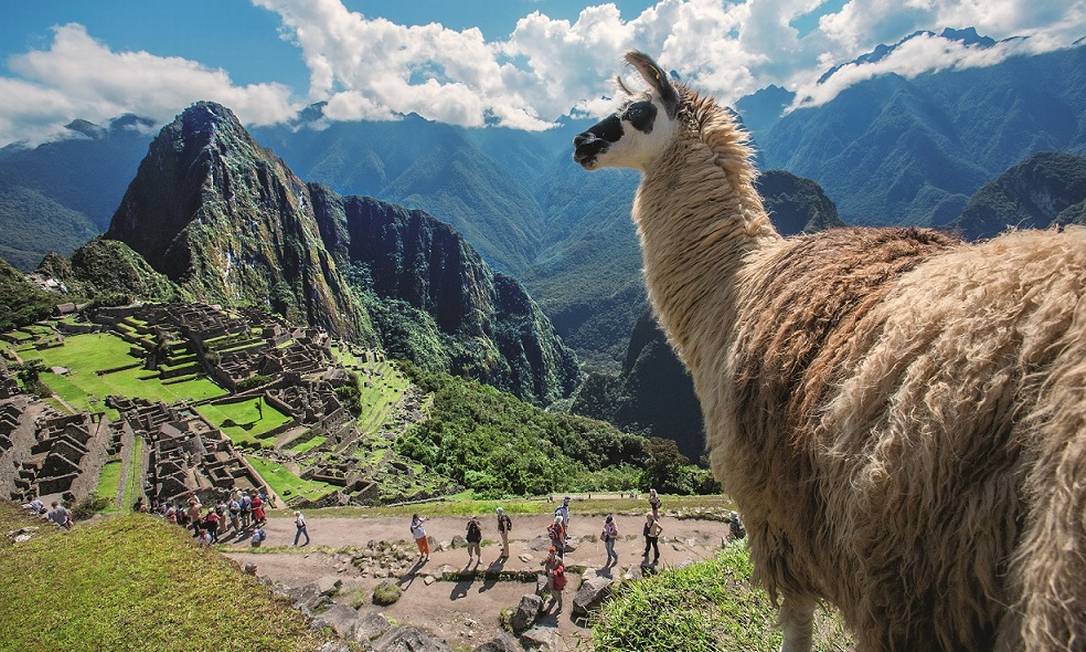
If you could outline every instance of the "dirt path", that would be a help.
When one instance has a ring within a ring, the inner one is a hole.
[[[428,564],[386,580],[397,582],[404,591],[402,599],[388,607],[377,607],[366,601],[363,611],[379,611],[396,621],[424,626],[453,645],[477,646],[498,633],[500,611],[515,608],[521,596],[534,592],[534,584],[516,581],[427,579],[427,574],[439,578],[444,570],[467,570],[467,552],[463,549],[434,550]],[[308,520],[312,546],[250,553],[244,543],[234,545],[227,554],[241,563],[255,562],[259,575],[296,587],[330,575],[344,581],[337,600],[349,604],[356,591],[370,592],[383,578],[364,576],[350,562],[350,549],[366,547],[370,540],[411,543],[407,520],[400,518],[315,518]],[[548,516],[522,516],[515,519],[509,559],[502,563],[494,518],[484,519],[482,562],[478,570],[538,571],[549,543],[544,534]],[[662,569],[710,557],[719,549],[727,526],[717,521],[664,519],[660,545]],[[600,568],[607,559],[603,542],[592,541],[602,527],[602,517],[575,517],[571,521],[572,544],[577,548],[566,555],[567,565]],[[617,578],[642,561],[643,542],[641,535],[642,517],[616,516],[621,540],[615,545],[621,561],[610,573]],[[567,649],[574,649],[579,639],[590,637],[590,631],[570,619],[571,605],[580,577],[571,574],[561,617],[544,619],[541,624],[557,627]],[[441,517],[426,521],[426,530],[440,545],[465,532],[466,518]],[[268,522],[266,546],[291,546],[295,530],[292,519],[274,518]]]

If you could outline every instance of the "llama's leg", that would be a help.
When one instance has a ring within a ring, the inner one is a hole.
[[[809,652],[812,648],[813,626],[813,616],[816,605],[815,601],[805,597],[793,596],[786,596],[780,609],[779,622],[782,629],[783,637],[781,652]]]

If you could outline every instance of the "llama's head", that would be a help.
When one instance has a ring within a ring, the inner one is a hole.
[[[633,92],[618,78],[618,86],[628,96],[618,110],[575,138],[574,159],[584,167],[591,170],[603,167],[629,167],[643,170],[670,145],[675,133],[681,97],[664,72],[649,56],[637,51],[630,51],[625,58],[641,75],[650,87],[645,92]]]

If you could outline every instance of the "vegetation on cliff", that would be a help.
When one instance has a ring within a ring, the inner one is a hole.
[[[49,316],[58,301],[58,295],[41,290],[28,281],[24,275],[0,258],[0,332],[27,325]]]

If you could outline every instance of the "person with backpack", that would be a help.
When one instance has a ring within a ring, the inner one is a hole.
[[[558,554],[558,549],[551,545],[548,552],[548,556],[543,564],[547,579],[547,588],[550,594],[550,602],[544,610],[545,612],[550,610],[552,606],[556,607],[554,614],[560,614],[563,606],[563,592],[566,585],[565,567],[562,559]]]
[[[473,558],[478,565],[481,561],[481,541],[482,537],[481,530],[481,526],[477,516],[472,516],[467,523],[466,538],[469,557],[469,566]]]
[[[512,527],[512,523],[510,517],[506,515],[502,507],[496,508],[497,518],[497,525],[502,544],[502,548],[501,559],[507,559],[509,556],[509,548],[508,537]]]
[[[566,540],[568,540],[568,536],[570,520],[570,496],[565,496],[561,505],[555,510],[554,514],[562,519],[563,537],[564,535],[563,546],[559,549],[564,552],[564,545]]]
[[[648,501],[649,501],[650,506],[654,519],[659,519],[659,510],[661,502],[659,497],[655,488],[651,488]]]
[[[564,546],[565,536],[565,531],[563,526],[562,517],[559,515],[555,515],[554,519],[547,531],[552,546],[558,551],[559,555],[564,557],[565,545]]]
[[[237,536],[241,530],[240,516],[241,510],[239,500],[235,497],[231,497],[228,506],[229,519],[231,527]]]
[[[260,547],[262,543],[266,538],[266,533],[263,528],[258,526],[253,532],[251,537],[250,542],[251,547]]]
[[[419,550],[419,561],[424,562],[429,561],[430,553],[428,538],[423,526],[425,520],[416,513],[412,517],[410,531]]]
[[[742,523],[740,516],[737,512],[731,511],[728,518],[729,526],[729,540],[738,540],[745,537],[745,528]]]
[[[618,556],[615,550],[615,543],[618,537],[618,530],[613,515],[608,515],[603,526],[601,537],[605,544],[608,557],[606,567],[617,564]]]
[[[646,522],[642,532],[645,539],[645,546],[643,556],[644,563],[647,563],[650,549],[650,546],[654,552],[654,558],[652,564],[654,566],[658,563],[660,555],[658,544],[659,536],[663,529],[657,518],[656,519],[651,512],[646,515]]]
[[[251,524],[251,517],[252,501],[247,491],[242,493],[239,503],[239,507],[240,517],[243,528],[248,529]]]

